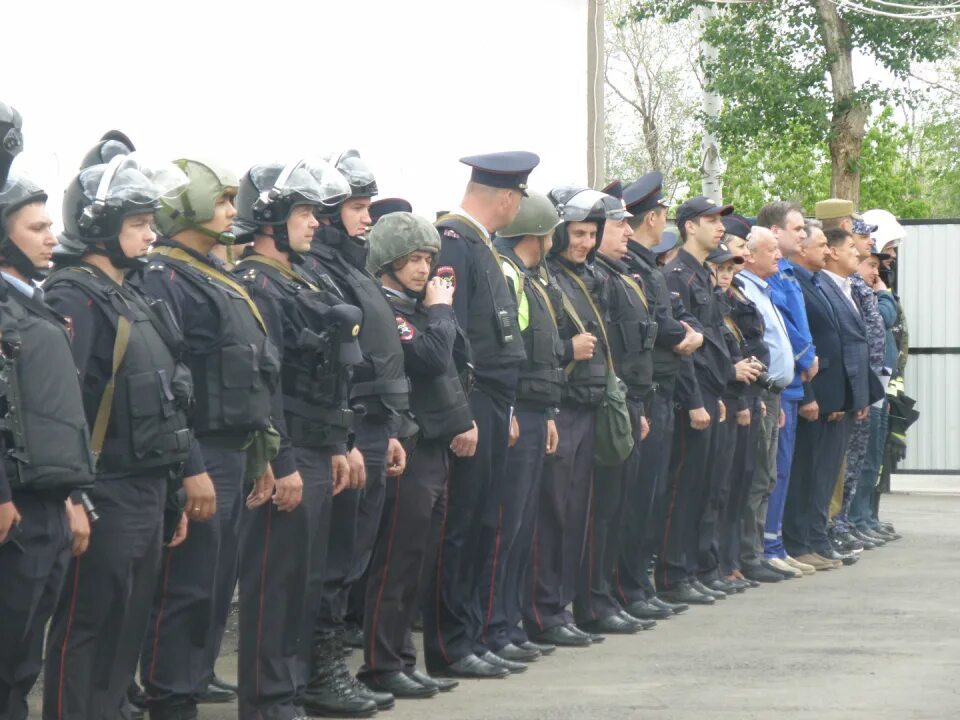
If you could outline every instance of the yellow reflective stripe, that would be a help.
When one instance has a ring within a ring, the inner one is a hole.
[[[525,292],[523,279],[518,269],[507,258],[501,258],[501,268],[505,278],[512,286],[517,300],[518,308],[518,324],[521,332],[527,329],[529,325],[529,302]]]

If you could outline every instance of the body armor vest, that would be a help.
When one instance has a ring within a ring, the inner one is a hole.
[[[471,278],[457,278],[458,288],[463,286],[470,295],[468,325],[467,330],[475,365],[480,375],[499,368],[520,366],[525,356],[525,349],[519,333],[517,304],[504,278],[496,249],[488,242],[474,225],[459,215],[448,214],[438,220],[436,225],[442,239],[448,231],[465,242],[465,250],[470,256]]]
[[[473,427],[473,414],[454,357],[459,353],[463,357],[466,352],[466,340],[458,325],[453,354],[447,361],[445,370],[441,375],[431,376],[416,374],[411,376],[410,406],[416,422],[420,429],[420,438],[427,440],[442,439],[447,441]],[[419,332],[426,332],[429,318],[425,310],[416,300],[389,295],[388,299],[391,306]],[[396,333],[396,317],[393,325]]]
[[[630,252],[627,257],[627,264],[630,269],[636,271],[643,281],[643,287],[647,294],[649,306],[665,307],[668,314],[673,314],[673,305],[670,291],[666,284],[666,280],[658,266],[649,264],[641,255]],[[679,371],[683,357],[675,353],[669,348],[654,345],[652,358],[653,364],[653,376],[658,382],[672,384],[674,378]]]
[[[605,391],[607,372],[607,362],[602,321],[589,294],[589,290],[578,276],[574,279],[577,273],[558,260],[551,260],[550,265],[566,300],[565,304],[568,314],[578,333],[588,332],[597,337],[597,344],[592,358],[580,361],[574,361],[566,368],[567,382],[563,396],[564,404],[569,404],[594,407],[600,404]]]
[[[156,306],[163,303],[157,300],[152,308],[131,290],[121,288],[95,271],[80,267],[69,267],[55,271],[44,285],[48,289],[62,282],[77,285],[95,303],[116,331],[121,317],[129,323],[129,339],[122,353],[122,359],[113,379],[114,393],[102,449],[98,458],[97,472],[104,474],[127,474],[151,468],[168,467],[184,462],[188,456],[192,440],[187,417],[193,397],[193,387],[189,370],[175,357],[183,345],[180,332],[168,314]],[[102,388],[85,388],[82,394],[88,418],[95,418],[102,399]]]
[[[379,415],[376,405],[364,401],[373,398],[379,401],[388,413],[401,413],[409,408],[408,396],[410,385],[404,372],[403,352],[396,329],[395,316],[378,283],[370,274],[342,261],[334,247],[315,243],[305,258],[303,270],[308,280],[322,288],[334,282],[333,289],[348,303],[361,307],[363,319],[358,339],[365,361],[363,365],[355,367],[350,391],[351,399],[367,406],[368,414]]]
[[[548,284],[534,271],[529,271],[507,253],[501,253],[502,262],[509,263],[519,282],[518,297],[525,294],[527,300],[529,317],[527,326],[521,333],[527,359],[521,369],[517,389],[517,405],[527,404],[540,409],[559,407],[565,378],[562,367],[563,346],[559,335],[556,317],[556,308],[561,306],[560,289],[554,284]]]
[[[354,414],[349,406],[350,368],[338,362],[339,347],[327,327],[325,316],[330,307],[327,294],[309,286],[291,270],[260,261],[255,255],[242,260],[235,271],[246,285],[257,283],[259,273],[266,275],[281,294],[284,319],[292,328],[292,333],[285,328],[280,377],[283,396],[284,417],[290,442],[296,447],[323,448],[346,442],[353,426]]]
[[[643,290],[635,280],[627,275],[627,267],[623,264],[598,255],[596,263],[597,271],[607,276],[609,292],[609,306],[606,313],[606,324],[608,337],[618,376],[627,385],[631,395],[646,393],[653,384],[653,350],[657,334],[657,323],[651,318],[648,308],[648,302]]]
[[[1,433],[4,468],[13,491],[68,491],[92,487],[94,475],[94,465],[80,387],[63,318],[36,300],[24,297],[0,281],[0,326],[3,353],[0,377],[3,411]]]
[[[276,353],[258,316],[251,311],[252,302],[239,283],[231,288],[229,276],[226,282],[207,274],[186,261],[167,256],[163,258],[198,289],[215,309],[219,318],[218,335],[209,347],[187,347],[183,358],[193,376],[196,403],[193,424],[197,437],[212,436],[233,439],[246,436],[249,432],[268,429],[270,425],[272,391],[279,379],[279,365]],[[213,273],[222,274],[210,268]]]

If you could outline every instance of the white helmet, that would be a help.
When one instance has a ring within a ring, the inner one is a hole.
[[[891,243],[896,247],[906,236],[906,232],[893,214],[886,210],[880,209],[872,209],[863,213],[863,218],[866,223],[879,226],[872,236],[878,249],[882,250],[886,246]]]

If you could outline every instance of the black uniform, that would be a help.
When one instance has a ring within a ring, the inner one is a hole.
[[[621,547],[621,529],[629,516],[634,540],[640,540],[638,530],[643,526],[649,513],[650,492],[640,487],[642,470],[641,463],[641,420],[653,386],[653,349],[657,332],[643,288],[630,274],[626,264],[598,253],[594,266],[598,279],[598,291],[593,294],[604,304],[606,330],[617,376],[626,384],[628,408],[634,435],[634,446],[628,457],[618,466],[597,466],[594,471],[593,491],[584,561],[581,567],[577,595],[574,606],[577,623],[589,623],[620,614],[622,608],[614,596],[615,570]]]
[[[191,524],[187,540],[176,548],[164,551],[159,585],[141,659],[141,675],[153,715],[162,716],[166,706],[193,706],[197,694],[205,692],[211,680],[237,578],[240,518],[245,497],[243,483],[246,461],[245,448],[254,432],[266,430],[271,422],[271,396],[280,378],[277,350],[268,337],[262,316],[240,283],[222,271],[220,263],[210,255],[205,257],[171,240],[160,240],[140,281],[147,295],[165,299],[185,337],[184,359],[192,374],[196,401],[191,423],[202,450],[205,468],[213,480],[217,496],[217,515],[208,522]],[[292,459],[273,465],[278,477],[293,471]]]
[[[429,592],[436,602],[427,602],[424,611],[424,650],[427,670],[440,669],[480,650],[483,621],[478,594],[479,579],[484,563],[492,558],[498,525],[498,512],[503,494],[511,492],[505,471],[511,409],[515,396],[519,369],[526,356],[519,334],[516,302],[505,281],[496,252],[485,230],[459,214],[441,217],[437,225],[442,242],[437,271],[446,268],[455,278],[454,312],[469,340],[474,364],[475,382],[469,398],[478,431],[478,444],[474,457],[453,459],[447,497],[448,505],[439,546],[439,558]]]
[[[98,463],[97,483],[90,494],[99,516],[86,553],[71,561],[66,587],[53,618],[47,640],[44,691],[44,718],[114,719],[126,703],[126,690],[134,675],[158,577],[167,494],[182,477],[204,471],[200,449],[187,426],[187,413],[194,397],[190,372],[178,359],[183,338],[161,300],[149,304],[135,288],[119,285],[92,265],[82,263],[57,270],[43,285],[48,303],[70,319],[73,356],[81,379],[86,418],[97,442],[97,417],[105,398],[111,403]]]
[[[311,248],[299,270],[317,286],[336,294],[345,302],[362,308],[363,320],[358,340],[365,360],[355,368],[351,390],[351,403],[364,407],[365,413],[354,426],[354,445],[363,455],[366,472],[366,487],[362,490],[345,489],[334,498],[328,551],[317,628],[321,633],[338,632],[343,629],[352,585],[361,579],[369,563],[382,513],[386,474],[386,455],[389,438],[397,436],[400,415],[407,412],[409,383],[404,373],[402,349],[396,331],[395,315],[384,297],[380,284],[363,267],[363,258],[356,258],[340,249],[352,241],[342,231],[331,226],[321,226]]]
[[[686,337],[681,320],[698,329],[699,323],[683,306],[678,296],[670,291],[653,252],[641,244],[631,241],[625,262],[635,280],[641,282],[647,298],[652,319],[658,324],[653,353],[653,390],[646,408],[651,430],[641,447],[641,465],[640,482],[636,485],[637,496],[629,501],[630,511],[625,519],[620,554],[616,569],[616,598],[624,605],[648,599],[656,593],[650,578],[650,567],[661,548],[667,509],[667,475],[674,425],[673,398],[677,375],[684,360],[672,349]],[[641,514],[644,507],[650,508],[646,515]]]
[[[703,328],[704,344],[681,371],[676,390],[676,428],[670,462],[670,494],[663,548],[657,570],[657,589],[668,589],[697,574],[701,520],[706,510],[711,490],[712,463],[716,453],[718,414],[717,403],[728,382],[736,378],[724,332],[723,312],[711,285],[711,274],[706,266],[681,247],[677,257],[663,269],[668,287],[679,295],[682,302],[698,319]],[[688,411],[703,407],[710,415],[711,423],[705,430],[696,430],[691,427]]]
[[[0,548],[0,577],[4,578],[0,599],[0,718],[22,720],[28,716],[27,696],[42,668],[43,632],[60,593],[70,558],[72,536],[64,505],[70,491],[93,484],[93,463],[79,382],[70,352],[70,344],[64,318],[48,308],[36,291],[30,294],[5,278],[0,279],[0,332],[2,336],[2,440],[3,461],[0,467],[0,504],[12,501],[22,517]]]
[[[438,534],[445,511],[445,487],[450,467],[449,444],[455,436],[470,429],[473,419],[463,382],[469,374],[468,344],[456,321],[452,307],[443,303],[425,307],[415,299],[388,289],[387,298],[396,313],[396,328],[404,351],[406,372],[412,383],[410,398],[411,410],[418,427],[414,435],[407,440],[408,455],[406,471],[402,476],[387,479],[386,500],[366,586],[364,621],[364,664],[359,674],[360,679],[375,681],[377,676],[397,672],[411,673],[416,667],[416,653],[411,636],[411,626],[417,613],[423,564],[433,561],[426,556],[433,534]]]
[[[248,254],[234,269],[260,310],[273,345],[279,349],[282,381],[272,395],[272,422],[280,437],[280,450],[272,463],[277,479],[298,470],[303,482],[302,502],[292,511],[282,513],[270,502],[243,513],[241,525],[239,683],[239,718],[254,720],[264,717],[281,720],[303,717],[296,707],[306,685],[304,660],[310,648],[329,534],[332,493],[331,456],[344,453],[354,414],[348,407],[349,371],[337,358],[339,346],[328,320],[331,311],[326,298],[290,268],[262,255]]]
[[[526,360],[520,371],[514,412],[521,431],[517,441],[507,452],[505,476],[513,486],[514,494],[502,496],[497,552],[485,565],[480,584],[484,623],[480,642],[494,652],[511,643],[518,645],[530,640],[521,625],[522,613],[521,595],[527,571],[539,503],[546,438],[546,422],[549,417],[555,419],[565,378],[562,367],[563,347],[557,324],[557,313],[562,311],[560,289],[541,267],[527,268],[513,250],[513,243],[497,238],[496,243],[508,281],[516,288],[520,303],[527,302],[527,325],[520,330],[526,353]]]
[[[754,472],[761,417],[760,404],[761,389],[756,383],[740,387],[740,409],[750,410],[750,424],[736,427],[736,448],[733,456],[726,508],[721,511],[718,533],[720,573],[725,577],[740,568],[741,523],[757,516],[755,506],[751,507],[749,494]],[[742,281],[735,277],[730,288],[726,294],[728,326],[737,338],[740,357],[755,357],[768,366],[770,359],[769,349],[763,340],[765,329],[763,319],[756,307],[742,292]]]
[[[545,460],[539,509],[524,603],[524,624],[528,633],[536,635],[557,626],[574,623],[567,607],[574,599],[590,511],[593,468],[595,411],[604,394],[607,371],[607,349],[602,328],[604,308],[593,301],[591,294],[599,281],[592,268],[586,264],[573,265],[561,257],[549,259],[548,265],[564,295],[567,312],[559,325],[564,344],[563,362],[567,364],[567,383],[563,392],[557,420],[559,443],[556,454]],[[573,362],[572,337],[588,331],[598,338],[593,358]]]

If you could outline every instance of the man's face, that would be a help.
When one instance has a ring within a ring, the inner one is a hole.
[[[773,228],[778,244],[783,255],[790,255],[796,252],[806,236],[805,232],[804,219],[800,212],[793,210],[788,212],[782,228],[777,227]]]
[[[813,230],[813,236],[805,245],[802,249],[803,256],[814,271],[821,270],[824,268],[829,249],[828,250],[826,237],[821,229],[817,228]]]
[[[872,240],[870,234],[854,234],[853,236],[855,245],[860,259],[863,260],[869,256],[872,248]]]
[[[830,268],[833,272],[842,277],[848,277],[856,272],[860,262],[853,236],[848,236],[843,242],[838,245],[829,248],[829,262]]]
[[[314,207],[310,205],[298,205],[292,209],[286,224],[287,228],[288,240],[291,250],[300,253],[305,252],[309,249],[316,230],[319,226],[319,222],[314,216]]]
[[[230,190],[221,195],[218,199],[215,205],[213,219],[201,224],[201,226],[217,234],[228,232],[232,229],[234,219],[237,215],[237,211],[234,203],[236,195],[236,191]]]
[[[348,235],[352,237],[359,237],[365,235],[368,228],[372,223],[369,210],[371,203],[371,198],[367,197],[352,197],[345,201],[340,211],[341,222]]]
[[[667,208],[659,207],[650,212],[651,231],[655,237],[660,237],[666,227],[667,217]]]
[[[40,202],[28,204],[11,215],[7,219],[7,229],[10,240],[22,251],[36,269],[48,269],[57,240],[52,231],[52,221],[47,212],[44,203]]]
[[[871,255],[861,261],[857,272],[867,285],[872,287],[876,282],[879,276],[880,262],[876,256]]]
[[[633,235],[633,231],[626,219],[622,220],[608,220],[605,222],[602,240],[600,246],[600,251],[605,255],[615,260],[620,260],[628,253],[628,241]]]
[[[141,213],[124,218],[118,238],[121,250],[127,258],[137,258],[145,255],[156,238],[153,213]]]
[[[736,272],[738,266],[732,259],[716,266],[716,280],[717,286],[725,290],[729,289],[733,278]]]
[[[432,267],[433,254],[425,251],[414,251],[407,256],[401,267],[394,267],[394,274],[398,282],[405,288],[416,293],[422,292],[427,285]]]
[[[573,263],[578,264],[586,262],[588,254],[594,249],[597,239],[597,222],[570,222],[567,227],[567,231],[569,242],[567,247],[561,253],[562,257]]]
[[[725,231],[719,214],[700,216],[692,221],[687,221],[687,238],[693,240],[694,244],[702,250],[708,252],[718,247]]]
[[[770,277],[778,272],[778,262],[782,256],[780,252],[779,245],[773,234],[768,231],[764,233],[762,229],[754,229],[753,232],[762,233],[756,241],[752,250],[751,269],[758,277],[765,279]]]

